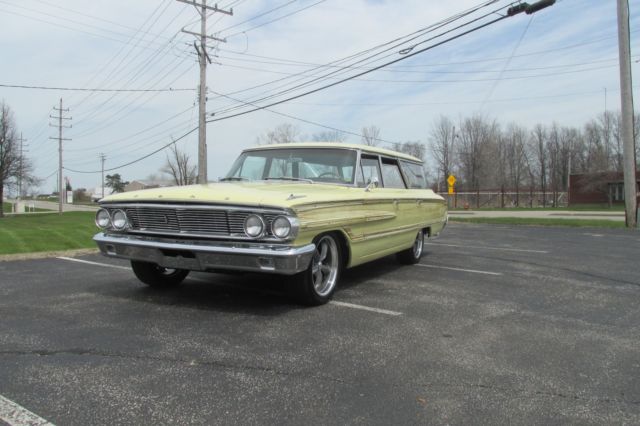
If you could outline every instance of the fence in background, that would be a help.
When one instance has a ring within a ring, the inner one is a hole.
[[[508,191],[477,191],[473,192],[457,192],[449,195],[446,191],[437,193],[450,201],[448,201],[449,208],[469,208],[473,209],[484,208],[507,208],[524,207],[528,208],[557,207],[567,207],[568,203],[567,192],[556,192],[522,191],[516,192]]]

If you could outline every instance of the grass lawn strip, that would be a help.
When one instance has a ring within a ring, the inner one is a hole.
[[[74,249],[95,248],[95,243],[91,240],[97,231],[94,221],[95,212],[67,212],[63,214],[18,215],[0,219],[0,255],[21,253],[44,252]]]
[[[559,219],[553,218],[549,219],[545,218],[512,218],[508,217],[502,218],[461,218],[451,216],[448,220],[452,222],[473,223],[512,225],[548,226],[579,227],[612,228],[625,228],[625,223],[621,221],[590,219]]]

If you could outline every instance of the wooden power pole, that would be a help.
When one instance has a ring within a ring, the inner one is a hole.
[[[199,46],[194,42],[194,46],[198,55],[200,68],[199,101],[198,166],[198,183],[203,184],[207,183],[207,156],[206,133],[206,74],[207,62],[212,63],[207,52],[207,38],[219,42],[226,42],[226,40],[211,36],[206,34],[207,28],[206,29],[207,15],[208,11],[217,12],[229,15],[233,15],[233,8],[228,11],[219,9],[216,5],[211,6],[207,5],[207,0],[201,0],[202,2],[198,3],[194,0],[177,0],[177,1],[194,6],[201,16],[201,25],[199,33],[188,31],[183,28],[182,32],[196,36],[200,41]]]
[[[635,144],[634,135],[634,116],[632,87],[629,28],[629,9],[628,0],[617,0],[619,55],[621,98],[621,135],[623,142],[624,168],[624,183],[626,224],[627,228],[637,228],[637,192]]]
[[[63,109],[63,101],[61,97],[59,103],[59,108],[53,107],[54,111],[58,112],[59,116],[50,115],[50,118],[57,119],[58,125],[48,124],[53,127],[58,127],[58,137],[50,137],[50,139],[58,139],[58,152],[59,156],[58,175],[59,208],[59,213],[63,213],[64,195],[65,191],[63,189],[63,147],[62,142],[65,140],[70,140],[72,139],[62,137],[63,128],[71,128],[71,125],[67,126],[63,125],[63,120],[71,120],[73,117],[65,117],[64,113],[69,111],[69,109]]]

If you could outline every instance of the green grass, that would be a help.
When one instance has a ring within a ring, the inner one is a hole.
[[[556,208],[552,207],[536,207],[532,208],[526,207],[507,207],[503,208],[493,207],[482,207],[478,209],[472,206],[467,210],[486,211],[590,211],[613,212],[623,212],[625,209],[624,204],[617,204],[610,207],[605,204],[584,204],[582,205],[576,205],[568,207],[560,207]],[[457,208],[451,208],[450,211],[465,211],[464,208],[459,207]]]
[[[606,228],[624,228],[626,224],[622,221],[602,220],[580,219],[565,219],[527,218],[466,218],[450,217],[449,221],[454,222],[495,224],[512,225],[556,226],[567,227],[583,227]]]
[[[20,215],[0,218],[0,255],[22,253],[88,248],[97,247],[91,238],[98,230],[94,224],[94,212],[67,212],[61,215],[56,213],[48,214]]]

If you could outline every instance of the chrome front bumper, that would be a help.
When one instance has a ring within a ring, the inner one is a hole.
[[[239,242],[201,241],[188,241],[127,235],[107,234],[100,232],[93,238],[104,256],[121,258],[155,263],[166,268],[175,268],[199,271],[232,270],[275,273],[290,275],[306,270],[315,251],[315,244],[310,244],[299,247],[295,247],[272,244],[267,244]]]

